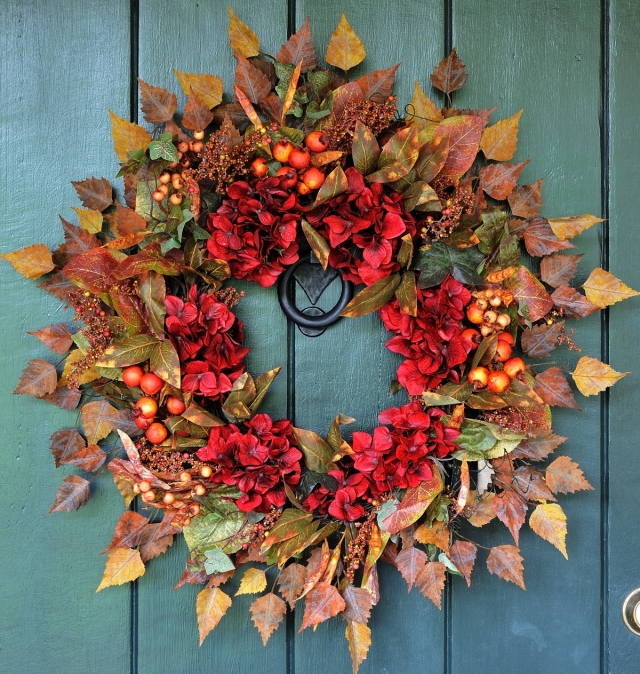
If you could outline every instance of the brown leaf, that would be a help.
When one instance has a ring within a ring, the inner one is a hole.
[[[545,479],[548,486],[555,493],[561,492],[565,494],[583,490],[592,490],[594,489],[586,479],[582,471],[577,463],[573,461],[567,456],[560,456],[551,463],[546,469]]]
[[[121,585],[142,576],[145,572],[145,567],[140,557],[140,553],[136,550],[129,548],[116,548],[110,552],[107,560],[103,577],[101,583],[95,592],[99,592],[106,587],[117,585]]]
[[[378,70],[363,75],[355,81],[362,89],[365,99],[370,99],[375,96],[377,101],[381,97],[386,98],[392,94],[395,75],[400,65],[400,62],[394,66],[384,70]]]
[[[444,587],[446,576],[446,568],[444,564],[440,562],[428,562],[419,573],[416,579],[416,586],[421,593],[435,604],[438,609],[441,609],[441,598]]]
[[[18,384],[13,393],[29,395],[37,397],[42,397],[55,391],[58,379],[55,367],[51,364],[43,360],[37,359],[30,361],[22,373]]]
[[[450,531],[448,526],[440,522],[435,521],[432,526],[427,526],[426,522],[419,527],[415,532],[415,537],[418,542],[427,545],[434,545],[448,553],[450,546]]]
[[[138,233],[146,230],[147,223],[136,211],[120,204],[116,204],[116,209],[114,214],[114,220],[115,228],[114,232],[120,236],[124,236],[133,233]]]
[[[114,143],[114,149],[119,160],[125,163],[128,159],[128,153],[147,148],[152,139],[148,131],[137,124],[124,119],[109,110],[112,126],[112,135]]]
[[[521,173],[530,160],[517,163],[503,163],[493,164],[486,166],[480,170],[480,180],[482,188],[489,196],[499,201],[504,200],[509,196],[516,186],[517,181]]]
[[[283,103],[276,93],[272,92],[260,102],[261,107],[264,113],[274,122],[278,124],[281,123],[283,109]]]
[[[54,503],[48,511],[48,513],[65,511],[69,512],[77,510],[88,502],[90,494],[90,482],[76,475],[72,475],[65,478],[56,495]]]
[[[518,124],[523,110],[520,111],[508,119],[500,121],[484,130],[481,138],[480,147],[487,159],[499,161],[508,161],[514,156],[517,145]],[[514,212],[515,216],[519,214]]]
[[[449,557],[456,567],[462,573],[469,587],[471,583],[471,575],[475,562],[477,553],[477,549],[476,545],[470,542],[458,540],[454,542],[449,552]]]
[[[508,202],[513,215],[525,218],[532,218],[537,216],[542,205],[542,198],[541,191],[543,179],[541,179],[530,185],[516,186],[513,191],[508,197]]]
[[[29,331],[28,334],[34,335],[40,340],[51,350],[59,354],[65,353],[71,348],[73,341],[71,338],[72,333],[67,324],[61,322],[53,324],[38,331]]]
[[[433,86],[447,94],[461,88],[467,80],[468,77],[465,70],[465,66],[458,56],[455,47],[448,56],[440,62],[430,77]]]
[[[528,308],[530,321],[535,322],[544,317],[553,307],[553,302],[551,298],[540,281],[534,277],[527,267],[521,265],[517,270],[505,283],[505,288],[513,293],[514,299],[518,302],[524,302]]]
[[[208,576],[207,587],[208,588],[218,587],[224,584],[233,577],[235,573],[235,569],[229,571],[217,573],[210,576]]]
[[[138,546],[142,538],[142,534],[144,527],[148,525],[148,518],[132,511],[126,511],[120,518],[116,526],[113,538],[108,547],[103,550],[103,554],[115,548],[133,548]]]
[[[213,120],[213,115],[206,105],[199,99],[191,89],[185,109],[182,124],[186,128],[195,131],[200,131],[205,129]]]
[[[59,299],[64,301],[68,300],[68,293],[78,288],[60,271],[56,271],[49,279],[38,284],[37,286],[50,293]]]
[[[304,585],[301,593],[298,598],[307,595],[315,585],[322,580],[330,560],[331,554],[327,539],[325,539],[321,548],[315,548],[311,554],[307,563]]]
[[[567,531],[566,516],[560,505],[551,503],[552,504],[541,504],[537,506],[531,515],[529,521],[530,526],[536,534],[553,545],[568,559],[565,540]]]
[[[41,399],[46,401],[59,407],[66,410],[72,410],[76,409],[82,396],[81,390],[75,389],[70,389],[67,387],[60,387],[55,390],[54,393],[43,396]]]
[[[141,108],[145,120],[151,124],[162,124],[172,119],[177,107],[177,98],[175,94],[163,88],[151,85],[138,78],[140,90],[140,100]]]
[[[103,211],[111,205],[113,200],[112,188],[109,182],[104,178],[97,178],[93,177],[82,181],[71,181],[81,201],[85,207],[98,210]]]
[[[542,259],[540,263],[541,280],[554,288],[568,284],[575,274],[580,260],[584,254],[576,255],[571,255],[553,254]]]
[[[572,375],[573,379],[581,393],[586,396],[594,395],[606,389],[628,374],[629,372],[620,373],[616,371],[607,364],[593,358],[584,356],[580,358]]]
[[[510,531],[517,545],[519,536],[519,531],[525,520],[527,509],[527,504],[522,497],[513,491],[508,490],[496,496],[492,501],[492,508],[497,517],[505,524]]]
[[[252,103],[256,104],[267,97],[271,90],[271,84],[267,76],[250,62],[242,55],[242,54],[238,54],[237,59],[237,65],[235,73],[235,85],[242,91],[243,91]]]
[[[556,500],[551,491],[547,486],[542,474],[539,470],[531,466],[521,466],[512,473],[512,485],[528,500],[546,501],[547,500],[554,501]]]
[[[104,464],[107,455],[105,453],[98,445],[94,444],[83,448],[76,455],[69,459],[61,462],[66,464],[73,465],[81,470],[88,472],[95,472]]]
[[[514,459],[523,459],[531,461],[542,461],[556,449],[560,445],[568,439],[554,434],[550,431],[542,431],[535,437],[522,441],[518,447],[509,454]]]
[[[599,308],[592,304],[588,299],[573,288],[567,285],[563,285],[558,288],[552,293],[551,297],[556,307],[562,309],[566,318],[577,319],[585,317],[597,311]]]
[[[543,218],[536,218],[528,223],[524,232],[524,239],[527,252],[531,255],[539,257],[564,249],[575,248],[575,246],[567,241],[562,241],[557,238],[551,229],[547,220]]]
[[[276,60],[284,64],[296,65],[302,61],[302,72],[315,69],[317,61],[316,52],[310,29],[309,19],[308,16],[299,30],[291,36],[287,42],[283,45],[276,55]]]
[[[591,273],[583,285],[587,298],[591,303],[599,308],[604,308],[626,299],[640,294],[638,291],[632,289],[610,273],[600,268],[596,268]]]
[[[409,592],[416,581],[417,576],[429,560],[427,554],[423,551],[414,547],[408,547],[396,555],[395,562],[396,566],[407,583],[408,587]]]
[[[580,410],[574,398],[570,387],[564,375],[560,369],[556,367],[552,367],[536,376],[534,390],[542,399],[548,405]]]
[[[259,39],[253,31],[235,15],[230,5],[228,6],[229,24],[228,30],[230,46],[236,57],[239,54],[247,58],[258,56],[260,52]]]
[[[347,619],[360,624],[367,624],[370,617],[371,610],[373,605],[373,599],[370,593],[365,589],[348,585],[342,592],[343,599],[345,600],[345,607],[343,614]]]
[[[345,609],[346,605],[344,600],[336,588],[327,583],[319,582],[315,586],[306,596],[305,605],[305,610],[302,623],[299,632],[301,632],[309,626],[315,626],[337,615]]]
[[[0,254],[0,258],[4,259],[10,263],[18,273],[27,278],[37,279],[54,269],[54,265],[49,248],[43,244],[34,244],[25,248],[10,253]]]
[[[342,12],[338,26],[332,35],[326,50],[325,59],[328,64],[340,69],[347,71],[362,62],[366,56],[366,51],[363,44],[351,27],[347,20],[344,12]]]
[[[221,78],[208,74],[191,74],[178,71],[174,69],[173,71],[177,78],[183,90],[185,96],[189,97],[192,90],[199,99],[210,109],[214,108],[222,102],[223,84]]]
[[[53,433],[51,437],[51,451],[55,459],[56,467],[59,467],[62,463],[67,463],[69,459],[74,457],[79,452],[86,447],[85,441],[79,433],[73,429],[63,429]]]
[[[562,240],[572,238],[594,225],[605,220],[591,215],[584,215],[582,216],[573,216],[561,218],[549,219],[549,223],[556,236]]]
[[[371,631],[368,626],[349,620],[346,629],[346,635],[352,660],[352,674],[357,674],[359,667],[366,658],[371,644]]]
[[[487,563],[488,571],[506,581],[511,582],[526,590],[523,575],[523,569],[522,558],[517,547],[510,545],[504,545],[491,548],[488,556]]]
[[[60,218],[63,228],[65,241],[64,250],[69,259],[75,256],[86,252],[101,245],[100,241],[95,235],[68,222],[61,217]]]
[[[83,406],[81,414],[82,421],[89,444],[94,444],[105,437],[118,427],[123,428],[126,424],[130,427],[130,416],[126,414],[123,410],[118,410],[114,407],[105,399],[101,400],[90,402]]]
[[[458,178],[466,172],[473,164],[477,155],[484,123],[480,117],[464,115],[445,119],[438,126],[436,138],[448,134],[449,140],[449,147],[445,162],[439,174],[444,177]]]
[[[531,329],[527,328],[523,330],[521,338],[521,343],[523,351],[531,358],[544,358],[558,346],[558,338],[564,334],[565,322],[563,321],[549,325],[545,324],[539,325],[534,325]]]
[[[204,569],[205,568],[197,569],[192,568],[190,563],[188,560],[186,567],[180,579],[174,588],[174,591],[187,584],[201,584],[205,583],[207,579],[207,575]]]
[[[260,634],[264,645],[266,645],[271,635],[277,628],[286,614],[286,606],[285,602],[272,592],[270,592],[257,599],[251,604],[250,609],[253,621]]]
[[[117,250],[117,251],[126,249],[136,245],[142,241],[147,236],[148,232],[143,231],[141,232],[133,232],[112,240],[105,244],[105,247],[111,250]]]
[[[261,120],[255,109],[252,105],[249,99],[239,87],[234,84],[234,93],[239,103],[247,116],[256,129],[263,128],[263,125]]]
[[[305,581],[306,573],[305,567],[300,564],[292,563],[283,570],[278,579],[278,583],[280,592],[287,602],[293,611],[296,601],[302,592]]]
[[[161,523],[147,524],[143,530],[140,541],[140,550],[142,562],[145,562],[162,554],[172,545],[174,535],[180,531],[180,529],[172,525],[173,515],[166,514]]]
[[[211,588],[203,590],[197,595],[196,608],[201,646],[207,634],[216,627],[232,603],[231,598],[218,588]]]
[[[464,511],[464,515],[472,526],[481,527],[493,520],[496,517],[491,504],[495,497],[495,493],[486,491],[482,494],[478,495],[475,490],[470,490]]]
[[[409,105],[408,112],[408,119],[421,130],[427,127],[430,122],[437,122],[442,121],[443,117],[440,108],[426,96],[417,79],[415,82],[413,97]]]

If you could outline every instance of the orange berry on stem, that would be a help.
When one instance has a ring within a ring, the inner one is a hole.
[[[505,391],[510,386],[511,379],[507,373],[498,369],[490,374],[488,380],[488,388],[493,392],[499,394]]]
[[[512,378],[516,378],[519,374],[525,372],[526,366],[523,360],[519,357],[515,357],[508,360],[504,363],[504,371],[508,376]]]
[[[200,472],[202,477],[207,478],[211,476],[213,471],[211,467],[206,465],[202,467]]]
[[[145,434],[147,440],[153,444],[161,444],[166,439],[168,435],[168,431],[166,427],[161,423],[155,422],[148,428]]]
[[[141,390],[148,395],[153,395],[158,393],[161,389],[163,385],[163,380],[155,374],[151,372],[147,372],[149,373],[144,374],[139,383]]]
[[[205,133],[203,130],[198,130],[194,132],[194,139],[199,140],[200,140],[204,139]]]
[[[165,196],[164,192],[158,189],[159,190],[155,190],[152,194],[152,199],[157,202],[162,202],[165,197]]]
[[[303,183],[312,190],[319,189],[323,184],[325,180],[325,176],[320,169],[315,167],[311,167],[305,171],[302,177]]]
[[[172,493],[168,492],[163,496],[163,502],[167,505],[171,505],[176,501],[175,497]]]
[[[161,184],[166,184],[170,182],[171,180],[171,175],[167,172],[165,172],[160,175],[158,179]]]
[[[288,161],[289,155],[294,148],[293,144],[289,141],[282,139],[274,144],[272,152],[274,159],[281,163],[285,163]]]
[[[282,167],[274,174],[278,177],[282,177],[283,179],[281,184],[284,189],[289,189],[295,186],[298,180],[297,175],[293,169],[289,167]]]
[[[142,417],[144,416],[134,417],[134,422],[139,429],[146,431],[149,427],[153,421],[154,417],[148,418]]]
[[[158,406],[156,401],[152,398],[147,396],[143,396],[137,401],[134,408],[138,411],[138,415],[146,419],[149,419],[155,416],[158,410]]]
[[[495,360],[499,362],[503,362],[507,361],[510,357],[512,352],[512,347],[509,343],[504,340],[498,339],[496,346],[496,351]]]
[[[480,307],[475,302],[470,304],[467,308],[466,312],[467,318],[470,322],[475,324],[479,324],[483,323],[484,315],[484,310]]]
[[[168,412],[173,415],[181,415],[185,411],[186,407],[184,402],[173,396],[168,396],[166,403],[166,407]]]
[[[474,329],[471,328],[463,330],[460,336],[466,339],[472,343],[472,349],[476,349],[480,343],[482,338],[479,332]]]
[[[192,480],[192,476],[190,472],[186,471],[184,471],[180,474],[179,478],[181,482],[188,482]]]
[[[498,340],[507,342],[511,345],[515,345],[515,341],[511,333],[505,332],[501,332],[500,334],[499,332]]]
[[[322,131],[313,131],[307,135],[305,143],[309,149],[313,152],[322,152],[326,150],[329,146],[329,140],[326,136]]]
[[[203,496],[206,492],[206,488],[201,484],[197,484],[194,489],[194,493],[199,496]]]
[[[308,167],[310,163],[311,157],[309,151],[304,148],[294,148],[290,153],[288,159],[288,164],[292,167],[298,170],[304,169]]]
[[[151,488],[151,486],[149,482],[145,480],[144,480],[137,484],[140,492],[143,493],[148,492]]]
[[[488,384],[489,372],[485,367],[478,366],[480,367],[473,368],[468,374],[468,380],[472,385],[474,389],[484,388]]]
[[[250,169],[253,176],[259,178],[266,176],[268,172],[269,168],[267,165],[267,159],[263,157],[257,157],[251,162]]]
[[[173,193],[169,198],[170,203],[175,206],[178,206],[182,203],[183,199],[181,195]]]
[[[137,365],[133,365],[123,369],[122,373],[122,377],[125,384],[130,387],[137,387],[144,374],[144,372],[141,367]]]

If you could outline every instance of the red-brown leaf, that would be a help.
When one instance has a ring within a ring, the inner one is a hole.
[[[444,164],[439,174],[440,176],[456,178],[465,173],[472,165],[477,155],[483,128],[483,122],[480,117],[465,115],[445,119],[438,126],[436,132],[436,139],[448,134],[449,140],[449,150]]]
[[[324,582],[319,582],[315,586],[306,596],[305,605],[305,610],[302,623],[299,632],[301,632],[308,627],[317,625],[337,615],[345,609],[346,605],[344,600],[336,588],[329,584]]]
[[[593,490],[593,488],[584,476],[582,471],[576,462],[572,461],[570,457],[566,456],[560,456],[549,465],[546,470],[546,481],[550,489],[555,493],[561,492],[565,494],[583,490]]]
[[[491,507],[496,516],[508,527],[517,545],[519,538],[519,531],[525,520],[527,509],[527,504],[518,494],[511,490],[507,490],[497,496],[492,500]]]
[[[65,353],[71,348],[73,341],[71,338],[72,332],[67,324],[60,322],[46,327],[36,331],[29,331],[29,334],[36,336],[40,340],[51,350],[59,354]]]
[[[191,89],[191,93],[188,99],[185,109],[182,124],[185,128],[195,131],[203,130],[213,121],[213,115],[207,106],[193,93],[193,89]]]
[[[68,300],[68,293],[78,288],[60,271],[55,271],[49,278],[49,279],[38,284],[37,287],[45,290],[57,298],[64,301]]]
[[[398,553],[395,559],[395,564],[408,585],[408,592],[416,582],[417,577],[428,561],[428,557],[424,551],[414,547],[409,547]]]
[[[56,495],[55,501],[48,512],[60,512],[65,511],[70,512],[78,509],[87,503],[90,495],[90,483],[86,480],[76,475],[72,475],[65,478]]]
[[[504,545],[491,548],[487,561],[487,566],[490,572],[495,575],[506,581],[511,582],[526,590],[523,575],[523,559],[519,553],[519,549],[511,545]]]
[[[54,391],[54,393],[43,396],[42,399],[63,409],[68,410],[72,410],[76,409],[82,396],[82,392],[78,389],[70,389],[66,386],[62,386]]]
[[[513,472],[512,477],[512,485],[518,488],[521,494],[528,500],[545,500],[556,501],[555,497],[544,481],[542,472],[531,466],[522,466]]]
[[[72,458],[86,446],[84,438],[74,429],[63,429],[53,433],[51,437],[51,444],[50,449],[55,459],[56,467],[58,467]]]
[[[78,453],[66,460],[59,462],[62,463],[72,465],[86,472],[95,472],[103,465],[106,458],[106,454],[96,443],[82,448]]]
[[[575,248],[575,246],[568,241],[562,241],[555,236],[547,220],[543,218],[535,218],[527,224],[524,234],[525,247],[530,255],[540,257],[565,249]]]
[[[480,171],[480,179],[482,188],[488,195],[497,200],[504,200],[510,195],[516,186],[519,177],[524,168],[530,160],[517,163],[498,163],[486,166]]]
[[[305,580],[301,596],[305,595],[322,579],[331,558],[331,552],[327,540],[325,539],[322,546],[314,549],[308,561],[305,574]]]
[[[574,276],[577,270],[578,265],[584,254],[576,255],[563,255],[558,253],[543,258],[540,263],[541,280],[554,288],[557,288],[568,283]]]
[[[101,245],[100,240],[93,234],[68,222],[60,216],[61,223],[62,223],[65,241],[64,247],[64,251],[69,258],[71,258]]]
[[[256,104],[267,97],[271,90],[271,84],[267,76],[261,70],[256,67],[241,54],[237,54],[237,65],[235,73],[235,84],[249,99],[252,103]]]
[[[373,97],[388,97],[392,92],[396,72],[400,65],[399,63],[394,66],[387,69],[374,71],[361,76],[356,81],[362,90],[365,99],[369,99]]]
[[[558,346],[558,338],[564,334],[564,329],[565,325],[564,320],[550,325],[545,324],[539,325],[534,325],[531,329],[527,328],[522,331],[521,344],[524,351],[530,358],[544,358]]]
[[[186,584],[204,584],[207,579],[207,575],[205,569],[189,569],[189,562],[187,562],[187,567],[184,571],[180,579],[174,588],[175,591]]]
[[[30,361],[22,373],[18,384],[13,393],[29,395],[37,397],[42,397],[55,391],[57,383],[57,375],[55,367],[51,364],[41,359],[35,359]]]
[[[108,547],[103,550],[103,554],[117,547],[137,547],[141,541],[143,528],[148,524],[148,518],[132,511],[126,511],[120,518],[116,526],[113,538]]]
[[[562,436],[556,435],[550,431],[542,431],[536,437],[528,439],[522,442],[518,446],[510,455],[514,459],[523,459],[531,461],[542,461],[553,452],[556,448],[568,439]]]
[[[530,320],[534,322],[544,317],[553,307],[553,301],[540,281],[534,277],[527,267],[521,265],[517,270],[505,283],[505,287],[513,293],[514,299],[519,302],[523,302],[527,305]]]
[[[172,119],[173,115],[177,108],[177,98],[175,94],[163,88],[151,85],[138,78],[140,89],[140,99],[141,107],[145,120],[152,124],[162,124]]]
[[[575,400],[569,384],[561,370],[557,367],[552,367],[536,376],[534,390],[542,399],[545,403],[549,405],[579,410],[581,409],[577,404]]]
[[[93,177],[82,181],[71,181],[82,203],[86,208],[103,211],[111,205],[113,200],[113,194],[111,184],[104,178],[97,178]]]
[[[360,624],[367,624],[370,617],[370,613],[373,605],[373,599],[370,593],[365,589],[349,585],[343,590],[342,595],[345,601],[345,607],[343,614],[347,619]]]
[[[302,72],[306,72],[315,68],[317,61],[316,52],[310,29],[308,16],[300,29],[294,34],[290,38],[281,48],[276,55],[276,61],[296,66],[302,60]]]
[[[508,202],[513,215],[525,218],[532,218],[537,216],[542,205],[542,197],[541,193],[542,183],[541,179],[530,185],[516,186],[513,191],[508,197]]]
[[[140,552],[142,561],[145,562],[162,554],[172,545],[174,534],[178,532],[177,528],[165,523],[166,518],[160,523],[147,524],[143,530],[140,541]]]
[[[235,573],[235,569],[229,571],[217,573],[207,577],[207,583],[206,587],[211,588],[218,587],[224,584],[228,581],[233,577]]]
[[[268,593],[257,599],[251,604],[250,609],[253,621],[260,634],[263,644],[266,645],[271,635],[278,627],[286,613],[286,606],[285,602],[273,593]]]
[[[471,575],[475,562],[477,553],[477,549],[476,545],[470,542],[457,540],[451,547],[449,553],[449,557],[459,571],[463,574],[468,586],[471,584]]]
[[[467,80],[468,77],[465,71],[465,66],[458,56],[455,47],[450,54],[438,64],[430,78],[434,87],[448,94],[462,87]]]
[[[294,609],[296,601],[302,592],[304,585],[306,574],[306,569],[302,564],[292,563],[283,570],[278,580],[279,589],[281,594],[285,598],[292,610]]]
[[[599,310],[600,309],[593,304],[583,295],[573,288],[567,285],[563,285],[558,288],[552,293],[551,297],[555,306],[564,311],[564,317],[572,319],[577,319],[585,317]]]
[[[121,237],[142,232],[146,230],[146,221],[134,210],[120,204],[116,204],[116,208],[113,219],[115,224],[114,233]]]
[[[416,580],[416,586],[421,593],[435,604],[441,610],[441,599],[446,577],[446,568],[444,564],[440,562],[428,562],[420,572]]]

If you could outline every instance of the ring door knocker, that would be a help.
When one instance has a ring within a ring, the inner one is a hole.
[[[353,284],[349,281],[344,280],[340,271],[329,267],[324,270],[313,253],[308,249],[302,253],[299,260],[291,266],[287,270],[280,278],[278,288],[278,297],[280,305],[285,315],[297,325],[302,333],[310,337],[320,336],[330,326],[338,321],[342,312],[353,296]],[[336,305],[330,310],[326,312],[316,305],[323,292],[338,275],[341,279],[342,285],[341,295]],[[312,305],[302,310],[298,309],[295,302],[295,289],[296,281],[302,288]]]

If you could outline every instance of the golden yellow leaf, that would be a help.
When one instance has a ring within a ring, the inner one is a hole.
[[[106,564],[104,574],[101,582],[96,591],[99,592],[103,589],[110,586],[121,585],[136,579],[145,573],[145,566],[141,559],[139,551],[131,548],[125,548],[119,547],[113,549],[109,554]]]
[[[347,20],[343,11],[338,26],[332,35],[326,50],[325,60],[329,64],[346,71],[354,67],[363,61],[366,56],[366,51],[363,44],[351,27]]]
[[[639,292],[629,287],[620,280],[610,273],[600,268],[595,268],[583,285],[587,298],[591,303],[600,308],[604,308],[623,300],[640,294]]]
[[[561,240],[570,239],[596,224],[604,221],[603,219],[589,214],[579,216],[573,216],[551,219],[548,222],[557,238]]]
[[[50,251],[46,245],[42,244],[35,244],[22,249],[8,253],[0,254],[0,257],[7,261],[21,274],[27,278],[37,279],[54,269],[54,265]]]
[[[560,505],[551,503],[545,503],[537,506],[531,515],[529,521],[530,526],[536,534],[553,545],[568,559],[565,541],[567,530],[566,517]]]
[[[74,206],[73,209],[77,214],[81,228],[93,234],[100,232],[102,229],[103,217],[101,212],[97,210],[76,208]]]
[[[581,393],[586,396],[594,395],[613,385],[620,379],[630,373],[628,372],[621,373],[614,370],[607,364],[603,363],[596,359],[584,356],[579,359],[576,368],[572,374],[573,379]]]
[[[353,666],[352,673],[356,674],[362,662],[366,659],[371,643],[371,631],[368,626],[349,620],[347,626],[345,634],[349,645],[349,649],[352,659]]]
[[[228,595],[218,588],[211,588],[201,591],[198,595],[196,605],[196,610],[198,621],[198,625],[200,636],[200,644],[201,646],[208,633],[214,629],[233,602]]]
[[[239,588],[235,595],[249,594],[253,594],[261,592],[266,588],[267,584],[266,574],[263,570],[254,568],[248,568],[243,577]]]
[[[516,150],[518,129],[519,120],[523,110],[520,111],[506,120],[502,120],[487,128],[483,131],[480,143],[480,148],[484,153],[486,158],[501,161],[507,161],[513,158]]]
[[[425,523],[418,527],[415,532],[415,539],[422,544],[429,544],[434,545],[446,552],[448,552],[450,545],[450,533],[449,528],[442,523],[435,520],[432,527],[428,527]]]
[[[440,108],[433,102],[428,97],[422,89],[418,81],[416,80],[414,88],[413,98],[410,102],[408,110],[408,118],[421,130],[425,128],[432,122],[440,122],[443,118]]]
[[[88,444],[95,444],[114,430],[124,421],[123,412],[110,405],[106,399],[93,401],[86,404],[82,407],[81,416],[84,429]]]
[[[231,48],[235,55],[239,53],[248,58],[256,56],[260,54],[259,44],[259,40],[255,33],[244,23],[237,17],[230,6],[228,7],[229,23],[229,39]]]
[[[291,77],[282,107],[282,110],[280,118],[280,124],[284,125],[285,116],[291,107],[295,96],[303,62],[301,60],[297,65]]]
[[[122,250],[136,245],[146,237],[151,232],[143,231],[136,231],[114,239],[105,244],[105,247],[111,250]]]
[[[223,91],[223,81],[218,77],[207,74],[191,74],[178,71],[174,69],[173,71],[177,78],[185,94],[188,98],[192,92],[210,109],[214,108],[221,103]]]
[[[58,387],[67,386],[68,384],[68,379],[75,365],[85,356],[80,349],[74,349],[66,359],[63,372],[58,383]],[[82,372],[77,382],[78,386],[91,382],[101,377],[93,367],[90,367]]]
[[[151,136],[147,130],[134,123],[121,118],[109,109],[112,125],[112,135],[114,143],[114,149],[120,161],[127,161],[129,152],[147,148],[152,139]]]

